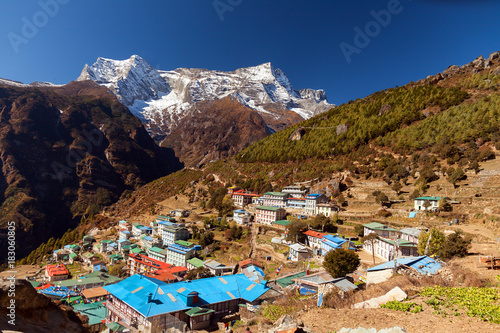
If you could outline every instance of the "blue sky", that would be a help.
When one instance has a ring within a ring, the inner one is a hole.
[[[33,1],[5,0],[0,2],[0,77],[28,83],[35,81],[46,81],[62,84],[77,78],[85,63],[93,64],[98,56],[122,60],[137,53],[155,67],[166,70],[182,67],[193,67],[228,70],[269,62],[286,73],[296,89],[305,88],[325,89],[330,102],[338,104],[367,95],[376,91],[418,80],[437,73],[454,64],[463,65],[480,55],[487,56],[492,52],[500,50],[500,0],[405,0],[363,1],[311,0],[307,1],[285,0],[176,0],[150,1],[122,0],[47,0]],[[383,10],[391,16],[382,15],[382,24],[377,22],[372,12],[379,13]],[[364,40],[354,29],[368,35]]]

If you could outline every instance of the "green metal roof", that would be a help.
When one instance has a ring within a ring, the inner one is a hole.
[[[104,244],[109,244],[115,241],[107,239],[106,240],[102,240],[101,243]]]
[[[70,248],[75,249],[75,248],[79,248],[79,245],[75,244],[70,245]]]
[[[414,199],[414,200],[418,200],[433,201],[439,201],[443,198],[441,197],[436,197],[422,196],[424,197],[419,197]]]
[[[78,257],[78,254],[74,253],[72,253],[68,256],[73,259],[74,259]]]
[[[274,221],[273,224],[276,224],[286,226],[290,224],[292,222],[288,220],[277,220],[279,221]]]
[[[182,240],[178,240],[174,242],[177,244],[182,245],[187,247],[191,247],[194,243],[188,241]]]
[[[118,260],[122,260],[123,258],[123,256],[117,253],[114,254],[109,257],[112,261],[114,259]]]
[[[399,240],[399,246],[411,247],[415,247],[418,246],[414,243],[406,240],[400,239]],[[380,238],[380,240],[381,240],[392,245],[395,245],[395,241],[390,239],[384,238]]]
[[[153,252],[158,253],[165,254],[161,252],[166,250],[154,246],[149,249],[149,251]]]
[[[272,211],[276,211],[281,209],[283,209],[279,207],[267,206],[259,206],[257,207],[256,208],[256,209]]]
[[[299,272],[299,273],[284,277],[276,280],[276,281],[280,286],[284,288],[295,283],[293,280],[307,275],[307,272],[303,271],[305,272]]]
[[[111,275],[107,273],[101,272],[93,272],[82,277],[77,279],[71,279],[60,281],[52,283],[56,286],[65,287],[69,287],[85,285],[89,284],[104,283],[104,285],[112,284],[121,281],[122,279],[118,277]]]
[[[198,268],[203,266],[203,261],[198,258],[192,258],[188,260],[187,259],[187,263],[189,263]]]
[[[133,253],[143,253],[144,251],[142,249],[138,248],[134,248],[130,251]]]
[[[282,197],[287,195],[287,193],[279,192],[266,192],[265,195],[279,196]]]
[[[376,230],[381,230],[396,231],[400,231],[398,230],[393,228],[377,222],[370,222],[372,223],[364,224],[363,226],[369,229]]]
[[[107,327],[112,331],[115,332],[122,332],[125,328],[125,327],[121,325],[116,322],[112,322],[105,325]]]
[[[106,317],[107,310],[102,302],[94,302],[96,303],[79,304],[73,305],[73,309],[81,314],[86,315],[89,319],[88,325],[92,326],[93,325],[100,324]]]
[[[31,285],[35,288],[41,285],[42,283],[38,281],[29,281]]]
[[[214,310],[205,308],[195,307],[187,311],[186,312],[187,315],[191,317],[203,315],[210,313],[215,312]]]

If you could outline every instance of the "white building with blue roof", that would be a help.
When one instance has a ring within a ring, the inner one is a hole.
[[[187,261],[195,256],[195,251],[194,247],[189,247],[178,244],[169,244],[166,249],[167,255],[166,262],[174,266],[182,266],[187,267]]]
[[[321,240],[321,253],[324,257],[329,251],[341,248],[351,250],[355,250],[355,246],[352,242],[345,239],[341,237],[330,235],[325,235]]]
[[[323,194],[308,194],[305,198],[305,206],[304,211],[305,215],[310,216],[314,216],[316,213],[316,205],[322,203],[326,203],[328,202],[328,198]]]
[[[208,327],[218,319],[238,311],[240,303],[260,303],[271,289],[266,284],[253,281],[242,274],[216,277],[168,284],[159,280],[139,275],[134,275],[116,284],[103,287],[112,295],[105,304],[109,311],[106,320],[106,324],[117,322],[134,330],[149,333],[162,332],[169,328],[175,327],[183,331],[188,327],[192,329],[200,329]]]

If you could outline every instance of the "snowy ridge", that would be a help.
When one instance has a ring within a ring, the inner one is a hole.
[[[219,99],[230,96],[238,100],[247,107],[266,114],[275,114],[268,107],[272,104],[280,104],[286,108],[295,112],[305,119],[330,109],[335,106],[328,103],[325,92],[321,90],[294,90],[290,81],[283,71],[279,69],[274,69],[271,63],[265,63],[258,66],[243,68],[230,72],[212,70],[179,68],[171,71],[164,71],[155,69],[139,56],[135,55],[126,60],[116,60],[100,58],[91,66],[85,65],[78,80],[91,80],[110,89],[117,97],[123,103],[148,126],[152,124],[166,128],[166,134],[182,119],[186,111],[196,102],[208,100]]]

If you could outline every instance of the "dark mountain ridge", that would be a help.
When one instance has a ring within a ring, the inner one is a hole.
[[[0,241],[5,241],[8,221],[15,221],[19,258],[50,237],[58,237],[68,229],[75,227],[82,218],[98,213],[101,208],[116,201],[124,191],[134,189],[159,177],[166,175],[182,167],[170,149],[158,147],[148,134],[139,120],[108,91],[96,84],[87,82],[73,82],[63,87],[24,87],[0,86],[0,231]]]

